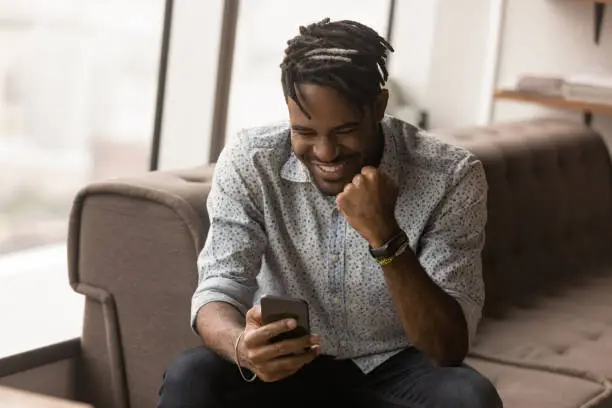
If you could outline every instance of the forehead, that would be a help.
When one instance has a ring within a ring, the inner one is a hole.
[[[350,122],[360,121],[362,117],[360,110],[350,102],[334,88],[313,84],[301,84],[299,94],[300,102],[305,110],[311,116],[311,120],[301,111],[297,103],[289,97],[287,101],[290,119],[294,123],[310,123],[314,122],[335,125]]]

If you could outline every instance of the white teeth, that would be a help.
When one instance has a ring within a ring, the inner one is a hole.
[[[330,173],[334,173],[339,171],[341,170],[343,166],[342,165],[332,166],[328,166],[318,165],[318,168],[322,170],[324,172]]]

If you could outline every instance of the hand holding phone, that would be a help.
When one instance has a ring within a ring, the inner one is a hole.
[[[280,334],[269,341],[273,343],[283,340],[302,337],[310,334],[309,315],[308,305],[306,301],[294,298],[269,295],[261,297],[261,304],[262,320],[265,325],[285,319],[294,319],[296,322],[296,327],[290,331]]]
[[[275,382],[292,375],[319,355],[320,351],[320,341],[318,337],[308,334],[304,334],[304,330],[308,333],[309,326],[304,327],[304,320],[298,315],[296,319],[290,310],[288,318],[285,312],[279,314],[266,312],[268,319],[277,319],[265,324],[261,309],[266,307],[266,301],[262,300],[262,306],[255,306],[247,312],[245,330],[244,335],[238,346],[238,351],[242,365],[257,375],[259,379],[265,382]]]

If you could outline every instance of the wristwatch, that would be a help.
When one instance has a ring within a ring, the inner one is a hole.
[[[386,242],[381,247],[375,248],[369,247],[369,251],[379,264],[385,265],[393,261],[393,259],[405,251],[409,243],[407,234],[402,230]]]

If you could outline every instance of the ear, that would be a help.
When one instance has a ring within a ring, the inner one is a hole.
[[[375,101],[373,115],[374,113],[374,120],[379,123],[384,117],[389,98],[389,92],[387,88],[383,88],[379,93]]]

